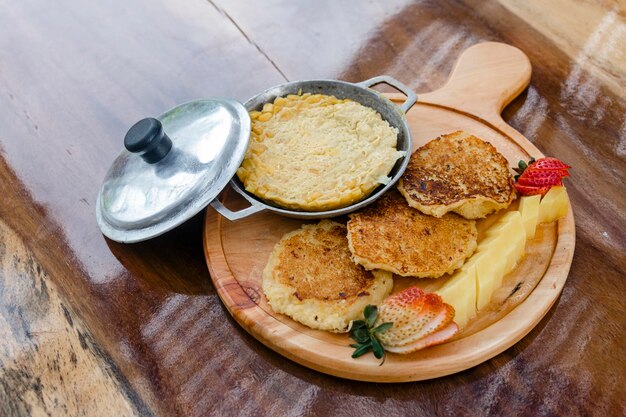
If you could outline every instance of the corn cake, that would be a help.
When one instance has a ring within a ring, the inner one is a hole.
[[[252,127],[251,140],[244,160],[237,172],[246,190],[277,205],[291,209],[307,211],[323,211],[344,207],[362,199],[372,192],[378,185],[387,183],[390,179],[388,175],[396,162],[405,153],[396,149],[398,132],[374,110],[348,99],[340,100],[333,96],[306,93],[277,98],[274,103],[266,103],[261,111],[251,111]]]
[[[508,162],[491,144],[464,132],[458,131],[431,141],[414,152],[406,170],[399,182],[398,188],[407,200],[408,204],[426,214],[439,217],[449,212],[455,212],[469,219],[482,218],[495,211],[508,207],[515,197],[514,181],[509,170]]]
[[[263,272],[262,288],[271,307],[275,312],[284,314],[301,323],[312,328],[336,332],[346,332],[351,321],[359,318],[366,305],[380,303],[391,291],[393,284],[391,273],[384,271],[368,271],[352,262],[346,235],[346,227],[340,223],[324,220],[318,224],[306,225],[285,235],[274,248]]]
[[[476,222],[451,213],[438,218],[426,215],[408,205],[398,191],[391,190],[371,205],[351,215],[347,226],[349,247],[355,261],[368,269],[380,269],[389,271],[399,275],[426,278],[436,278],[446,273],[450,273],[462,266],[465,261],[474,251],[477,245]]]

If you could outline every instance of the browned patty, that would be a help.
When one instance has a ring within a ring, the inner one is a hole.
[[[426,215],[408,205],[403,197],[395,190],[391,190],[377,201],[359,212],[351,214],[347,227],[350,249],[356,261],[368,269],[383,269],[403,276],[426,277],[438,277],[462,266],[466,258],[472,254],[476,247],[477,231],[474,220],[468,220],[455,214],[447,214],[440,218]]]
[[[398,187],[410,205],[426,213],[438,217],[449,211],[454,211],[468,218],[480,218],[498,209],[506,208],[515,197],[514,182],[509,170],[508,161],[491,144],[464,132],[458,131],[440,137],[427,143],[413,153],[407,168],[401,179]]]
[[[341,224],[327,222],[315,228],[311,227],[302,232],[292,235],[281,242],[282,248],[278,256],[278,266],[274,270],[275,280],[295,288],[300,298],[307,299],[314,298],[322,300],[338,300],[363,293],[373,281],[374,277],[371,272],[366,270],[352,261],[350,251],[347,244],[346,229]]]
[[[362,317],[363,310],[367,304],[378,304],[389,294],[393,285],[392,274],[386,271],[368,271],[352,262],[347,240],[345,224],[324,220],[317,224],[304,225],[300,228],[285,235],[274,247],[263,273],[263,291],[271,307],[275,312],[284,314],[312,328],[337,332],[346,332],[351,321]]]

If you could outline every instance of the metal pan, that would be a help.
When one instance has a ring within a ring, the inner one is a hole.
[[[388,183],[377,188],[368,197],[349,206],[337,209],[324,211],[299,211],[282,208],[265,201],[246,191],[236,174],[230,182],[231,187],[251,204],[250,207],[237,211],[233,211],[224,206],[218,199],[214,199],[210,204],[216,211],[229,220],[235,221],[266,210],[275,213],[292,218],[311,219],[328,218],[346,214],[371,204],[397,182],[407,167],[410,158],[412,147],[412,137],[404,114],[417,102],[417,96],[410,88],[386,74],[358,83],[352,83],[335,80],[313,80],[299,81],[282,84],[271,88],[249,99],[244,105],[248,111],[260,110],[265,103],[272,102],[277,98],[291,94],[306,93],[332,95],[340,99],[348,98],[375,110],[393,127],[398,128],[397,150],[405,151],[405,155],[397,161],[390,173],[391,179]],[[407,96],[406,100],[399,106],[395,104],[379,93],[369,88],[380,83],[388,84]]]

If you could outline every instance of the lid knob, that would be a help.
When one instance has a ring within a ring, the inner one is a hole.
[[[158,162],[164,158],[172,148],[172,141],[164,132],[161,122],[154,118],[145,118],[134,124],[127,132],[124,141],[124,146],[130,152],[139,154],[146,163],[153,164]]]

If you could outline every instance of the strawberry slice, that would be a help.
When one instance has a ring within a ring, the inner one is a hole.
[[[527,164],[523,161],[519,161],[518,168],[514,168],[520,175],[515,176],[516,181],[515,186],[516,190],[521,194],[526,196],[539,194],[545,195],[550,188],[554,186],[563,186],[562,179],[570,176],[568,171],[571,167],[558,159],[550,157],[546,157],[535,161],[533,159]]]
[[[562,185],[562,176],[559,171],[553,171],[533,170],[531,166],[530,168],[526,169],[522,175],[518,179],[518,184],[526,186],[540,187],[553,186],[558,186]]]
[[[544,195],[550,190],[551,186],[538,187],[532,186],[528,186],[522,185],[518,183],[515,183],[515,187],[518,192],[522,195],[526,196],[537,195],[537,194]]]
[[[455,322],[451,322],[448,326],[427,336],[409,344],[397,347],[386,347],[387,351],[395,353],[409,353],[428,347],[443,343],[452,337],[459,331],[459,327]]]
[[[529,167],[539,170],[558,171],[563,171],[568,172],[566,171],[572,167],[568,165],[556,158],[550,157],[545,157],[547,158],[542,158],[530,164]]]
[[[530,165],[524,172],[524,173],[529,172],[553,172],[558,174],[561,178],[568,177],[570,176],[568,170],[566,169],[549,169],[535,168],[534,166]]]
[[[393,326],[388,330],[378,335],[379,340],[388,351],[402,353],[408,353],[426,347],[444,342],[457,333],[459,327],[453,322],[454,314],[454,308],[444,302],[438,294],[428,293],[417,287],[411,287],[384,300],[379,306],[376,324],[387,322],[394,322]]]

